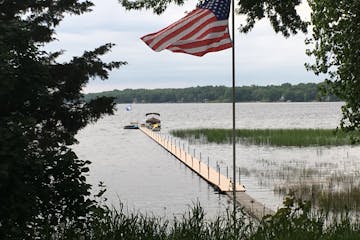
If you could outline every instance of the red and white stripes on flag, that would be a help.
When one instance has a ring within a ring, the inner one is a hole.
[[[189,54],[197,56],[202,56],[209,52],[214,52],[223,50],[232,47],[232,42],[230,38],[228,27],[228,19],[218,20],[214,13],[211,10],[202,8],[197,8],[178,21],[163,29],[155,33],[149,34],[140,38],[151,48],[157,52],[167,49],[171,51]]]

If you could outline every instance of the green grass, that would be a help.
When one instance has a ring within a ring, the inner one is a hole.
[[[331,129],[236,129],[236,135],[237,141],[248,144],[280,146],[296,146],[300,147],[315,146],[332,146],[349,145],[354,144],[352,139],[360,137],[360,132],[345,132],[340,130],[336,131]],[[187,138],[190,142],[199,141],[205,143],[232,143],[232,129],[183,129],[181,130],[174,130],[170,132],[173,135],[180,138]]]
[[[126,212],[123,207],[117,210],[106,208],[91,217],[88,225],[81,231],[74,231],[76,225],[68,225],[50,239],[73,239],[106,240],[118,239],[135,240],[240,240],[269,240],[276,239],[313,240],[326,239],[330,240],[347,239],[360,239],[360,226],[357,220],[350,220],[348,215],[337,217],[327,215],[322,213],[317,213],[313,212],[310,204],[305,202],[299,201],[292,197],[288,197],[284,203],[284,207],[279,209],[273,216],[267,216],[259,222],[250,218],[239,208],[237,212],[236,220],[234,223],[231,211],[227,211],[223,216],[216,217],[212,219],[207,219],[204,211],[200,205],[196,205],[186,213],[180,217],[176,217],[172,220],[164,220],[159,217]]]

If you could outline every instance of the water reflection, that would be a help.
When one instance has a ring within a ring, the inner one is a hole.
[[[104,181],[108,188],[107,196],[112,204],[117,205],[119,200],[123,201],[127,206],[141,211],[163,216],[170,216],[182,213],[195,202],[199,201],[208,213],[212,215],[222,212],[229,206],[229,199],[225,196],[217,194],[211,187],[179,162],[172,156],[139,131],[133,130],[124,130],[123,126],[135,121],[143,122],[146,112],[161,112],[162,126],[162,134],[168,134],[169,130],[189,128],[232,128],[231,104],[134,104],[131,111],[126,111],[126,105],[119,105],[117,113],[113,116],[106,117],[95,124],[89,126],[79,133],[78,137],[80,144],[74,147],[80,158],[92,161],[89,181],[95,185],[100,181]],[[279,207],[283,198],[273,192],[274,188],[291,179],[295,171],[314,176],[324,176],[331,173],[347,172],[351,169],[359,171],[359,160],[360,152],[358,147],[310,148],[279,148],[238,144],[236,149],[237,163],[241,173],[240,180],[247,187],[248,193],[269,207],[275,209]],[[236,106],[236,124],[238,128],[335,128],[338,124],[340,117],[340,109],[341,103],[243,103]],[[214,167],[219,163],[222,167],[222,173],[232,172],[232,145],[199,144],[190,145],[185,141],[176,140],[184,148],[191,152],[196,148],[196,154],[202,153],[202,159],[210,158],[210,165]],[[318,172],[306,172],[316,168]]]

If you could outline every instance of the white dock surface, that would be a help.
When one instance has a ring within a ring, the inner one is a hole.
[[[173,155],[180,161],[210,184],[212,185],[220,191],[225,193],[231,198],[233,197],[232,193],[233,189],[231,180],[216,170],[201,161],[183,149],[173,144],[167,139],[162,136],[156,132],[154,132],[149,129],[145,127],[140,127],[140,130],[143,132]],[[239,204],[241,208],[242,207],[254,217],[260,219],[266,215],[273,215],[274,211],[266,207],[261,203],[257,201],[246,193],[245,192],[246,190],[242,184],[236,184],[236,200]]]

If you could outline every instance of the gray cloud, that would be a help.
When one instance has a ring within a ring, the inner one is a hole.
[[[128,60],[129,65],[113,72],[109,80],[104,82],[99,80],[93,81],[83,90],[87,92],[95,92],[107,90],[131,88],[159,88],[186,87],[200,85],[230,85],[231,55],[231,49],[206,55],[200,58],[183,54],[176,54],[168,51],[154,52],[139,39],[143,35],[159,30],[182,17],[185,11],[193,9],[191,0],[184,7],[173,6],[161,16],[153,15],[151,11],[125,11],[116,0],[108,1],[94,0],[96,5],[91,13],[79,16],[68,16],[57,30],[57,36],[59,40],[45,47],[49,50],[65,49],[67,53],[58,60],[63,61],[69,60],[73,56],[80,55],[86,50],[91,50],[102,44],[109,42],[115,43],[116,47],[104,59],[108,61],[115,60]],[[294,83],[319,81],[310,73],[306,72],[304,65],[305,61],[310,61],[305,54],[304,34],[286,39],[274,33],[267,21],[263,21],[256,25],[255,29],[247,35],[236,33],[236,57],[238,85],[254,85],[280,84],[286,82]],[[301,11],[308,14],[307,8],[302,6]],[[241,18],[236,18],[237,26]]]

